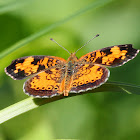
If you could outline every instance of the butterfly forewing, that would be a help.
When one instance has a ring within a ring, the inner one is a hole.
[[[26,57],[22,57],[18,59],[12,61],[12,62],[9,66],[5,68],[5,72],[12,78],[16,80],[20,80],[25,78],[29,76],[39,72],[46,69],[53,67],[55,67],[57,65],[62,65],[67,61],[62,58],[51,56],[28,56]]]
[[[105,48],[91,52],[83,56],[78,60],[80,61],[89,62],[91,63],[103,65],[113,67],[121,66],[122,65],[135,57],[139,51],[139,50],[133,48],[131,44],[127,44],[123,45],[118,45]]]

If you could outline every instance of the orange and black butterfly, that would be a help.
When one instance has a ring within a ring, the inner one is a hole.
[[[76,57],[76,53],[70,53],[70,57],[66,60],[62,58],[53,56],[28,56],[17,59],[12,61],[12,63],[7,67],[5,69],[6,74],[8,75],[15,80],[20,80],[32,75],[32,77],[27,80],[24,84],[23,88],[25,93],[36,98],[48,98],[62,94],[64,94],[64,96],[68,96],[69,93],[77,93],[82,92],[96,88],[100,86],[106,82],[107,81],[110,74],[109,70],[105,67],[115,67],[120,66],[133,59],[138,54],[139,50],[133,48],[131,44],[127,44],[123,45],[117,45],[105,48],[91,52],[83,56],[79,59]]]

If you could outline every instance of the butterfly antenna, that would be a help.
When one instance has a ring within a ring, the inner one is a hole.
[[[71,54],[68,50],[56,42],[54,39],[50,38],[50,40],[51,40],[57,44],[66,51],[70,54]]]
[[[100,35],[98,33],[97,35],[93,37],[93,38],[88,41],[81,47],[74,53],[76,53],[81,49],[84,47],[90,42],[94,39]]]

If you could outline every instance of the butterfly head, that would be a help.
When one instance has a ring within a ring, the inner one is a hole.
[[[67,61],[71,61],[73,63],[77,61],[79,59],[76,57],[76,53],[74,52],[75,53],[71,53],[70,56]]]

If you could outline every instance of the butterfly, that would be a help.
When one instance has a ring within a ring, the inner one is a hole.
[[[138,54],[139,50],[133,48],[131,44],[125,44],[123,45],[117,45],[90,52],[78,59],[76,56],[76,52],[74,53],[70,53],[70,57],[66,60],[62,58],[54,56],[30,56],[22,57],[12,61],[12,63],[7,67],[5,69],[6,74],[15,80],[21,80],[27,77],[31,76],[24,84],[23,89],[26,94],[33,97],[38,98],[48,98],[59,95],[64,94],[64,96],[68,96],[69,93],[78,93],[86,91],[91,90],[100,86],[108,80],[110,73],[109,69],[105,67],[115,67],[120,66],[132,59]]]

